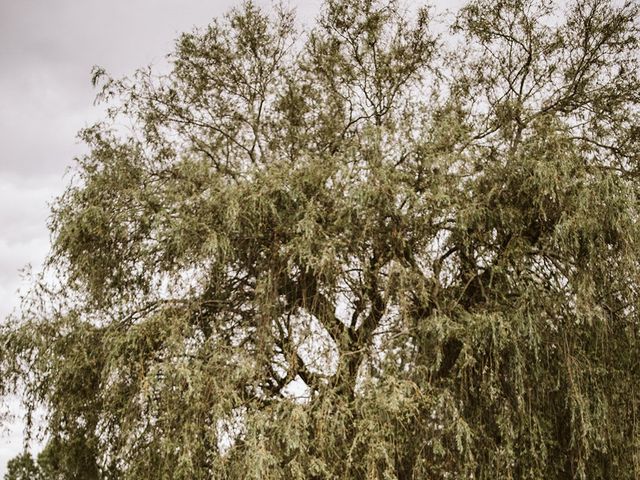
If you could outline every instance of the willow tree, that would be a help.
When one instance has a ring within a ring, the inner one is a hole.
[[[429,479],[634,479],[640,477],[640,280],[638,4],[588,0],[558,6],[547,0],[473,0],[460,10],[444,36],[435,36],[430,9],[407,10],[394,0],[328,0],[313,28],[299,32],[292,13],[281,7],[266,12],[249,2],[203,29],[179,36],[167,75],[144,69],[127,79],[113,79],[97,68],[93,79],[109,109],[108,119],[80,133],[90,152],[78,160],[74,179],[55,205],[51,215],[52,250],[44,273],[25,300],[23,311],[3,328],[0,358],[3,391],[21,391],[29,412],[44,404],[51,470],[62,478]]]

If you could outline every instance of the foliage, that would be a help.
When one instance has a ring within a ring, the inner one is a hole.
[[[113,79],[97,68],[93,79],[110,108],[107,120],[80,132],[91,152],[78,160],[75,179],[54,206],[51,219],[52,253],[22,312],[0,332],[0,393],[22,390],[28,411],[44,403],[53,453],[48,462],[70,478],[107,478],[379,479],[444,478],[509,479],[632,479],[640,477],[640,327],[638,287],[640,278],[638,4],[579,0],[561,7],[548,0],[472,0],[458,12],[446,39],[433,34],[430,9],[407,10],[395,0],[328,0],[314,28],[299,33],[292,13],[280,7],[266,13],[249,2],[206,28],[179,36],[167,76],[140,69],[132,78]]]
[[[7,471],[4,476],[4,480],[33,480],[38,478],[39,470],[30,453],[26,452],[15,457],[8,462],[7,467]]]

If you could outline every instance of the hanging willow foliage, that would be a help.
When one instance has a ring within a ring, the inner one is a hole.
[[[93,80],[110,109],[107,120],[80,132],[91,152],[78,160],[73,182],[56,202],[51,216],[52,252],[20,314],[1,327],[0,393],[21,392],[29,413],[44,404],[49,442],[43,456],[50,478],[81,479],[640,479],[640,211],[638,3],[580,0],[560,6],[546,0],[472,0],[459,11],[445,37],[435,36],[430,9],[407,10],[395,0],[327,0],[314,27],[300,33],[291,12],[279,7],[266,12],[249,2],[203,29],[179,36],[166,76],[144,68],[130,78],[113,79],[97,68]]]

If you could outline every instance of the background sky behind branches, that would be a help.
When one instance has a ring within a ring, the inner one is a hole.
[[[165,55],[172,50],[173,41],[179,33],[206,24],[214,17],[239,4],[239,0],[111,0],[107,2],[95,0],[0,0],[0,322],[19,304],[18,290],[21,286],[20,269],[30,263],[36,272],[48,250],[49,236],[46,226],[50,202],[61,193],[69,179],[65,172],[75,158],[85,150],[75,137],[78,130],[101,118],[102,109],[93,105],[95,93],[89,82],[91,66],[100,65],[115,77],[131,73],[137,68],[151,63],[160,68],[166,66]],[[7,460],[19,453],[23,445],[22,424],[19,420],[0,425],[0,479],[4,476]],[[309,25],[317,13],[321,0],[291,0],[303,22]],[[462,2],[439,0],[439,7],[456,8]],[[268,0],[257,0],[258,5],[269,6]],[[15,405],[10,405],[15,415],[20,413]]]

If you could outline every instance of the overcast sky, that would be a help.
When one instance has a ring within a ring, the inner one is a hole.
[[[46,225],[50,202],[62,192],[68,180],[65,174],[73,159],[84,151],[75,136],[78,130],[100,118],[100,108],[92,106],[95,94],[89,83],[91,66],[100,65],[116,78],[150,63],[161,66],[177,35],[196,26],[203,26],[233,5],[238,5],[238,0],[0,0],[0,322],[17,306],[21,281],[19,270],[29,263],[37,271],[48,249],[49,237]],[[20,421],[0,426],[0,479],[4,476],[6,462],[22,449],[22,427]],[[318,11],[320,0],[291,0],[290,4],[297,5],[299,17],[309,24]],[[461,2],[439,2],[451,6]],[[257,2],[269,6],[267,0]]]

